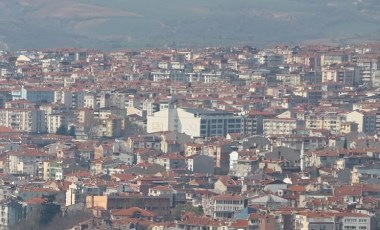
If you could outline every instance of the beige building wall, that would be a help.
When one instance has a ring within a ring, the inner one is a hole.
[[[107,210],[108,197],[106,196],[86,196],[86,208],[94,208],[99,207],[105,209],[103,210]]]

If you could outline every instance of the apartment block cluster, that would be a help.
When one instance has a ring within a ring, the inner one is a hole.
[[[380,228],[380,44],[358,44],[347,46],[315,45],[293,46],[280,45],[264,49],[250,47],[214,47],[198,49],[156,49],[140,51],[122,51],[104,52],[96,50],[60,49],[16,51],[0,51],[0,229],[10,229],[29,220],[49,203],[61,206],[62,219],[72,213],[84,212],[89,218],[79,223],[72,222],[72,229],[88,229],[159,230],[163,229],[248,230],[306,230],[313,229],[338,230],[342,229],[373,230]]]

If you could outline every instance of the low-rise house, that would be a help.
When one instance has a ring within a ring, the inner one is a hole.
[[[132,207],[128,209],[116,209],[110,210],[110,219],[113,220],[117,220],[127,218],[134,218],[140,220],[147,220],[154,221],[154,219],[157,215],[154,213],[150,211],[136,207]]]
[[[264,186],[263,190],[266,191],[273,193],[275,193],[282,189],[285,189],[289,186],[286,183],[280,180],[275,180],[273,181],[265,181],[262,183]]]
[[[83,143],[77,143],[76,145],[77,149],[77,153],[80,157],[82,159],[87,160],[91,160],[95,158],[95,147],[94,143],[90,142],[85,142]]]
[[[187,157],[199,154],[202,154],[202,147],[203,145],[199,143],[197,143],[189,142],[184,145],[184,155]]]
[[[163,155],[156,157],[153,161],[153,162],[162,166],[167,170],[184,169],[188,168],[186,166],[186,159],[182,156],[178,154],[165,154],[167,155]]]
[[[161,138],[155,135],[140,135],[136,136],[133,136],[128,138],[127,143],[127,148],[128,148],[132,151],[139,149],[148,149],[161,150]]]
[[[192,214],[186,214],[182,216],[180,221],[178,221],[176,225],[178,230],[179,229],[214,229],[223,230],[228,229],[228,225],[219,220],[215,220],[214,218],[205,216],[196,216]]]
[[[154,159],[162,154],[160,151],[148,149],[139,149],[133,152],[133,153],[136,159],[135,161],[137,165],[138,164],[150,161],[151,164],[152,162],[153,164],[152,159]]]
[[[252,156],[248,155],[249,156],[241,156],[232,167],[231,171],[230,169],[230,174],[236,176],[241,177],[245,177],[253,175],[254,173],[259,167],[260,158],[256,156]]]
[[[340,157],[343,157],[344,153],[345,152],[337,150],[331,149],[322,149],[324,150],[313,151],[309,153],[307,153],[306,157],[308,158],[307,162],[308,166],[317,167],[317,168],[324,167],[332,167],[336,165],[336,163]]]
[[[225,140],[224,138],[222,139],[218,139],[215,141],[208,142],[203,145],[202,150],[203,154],[215,158],[216,168],[217,172],[220,174],[227,174],[229,171],[229,166],[230,162],[229,159],[229,155],[233,150],[237,144],[236,142]]]
[[[289,205],[290,203],[288,200],[278,196],[270,194],[266,195],[257,197],[250,198],[248,199],[248,203],[251,205],[255,205],[265,207],[271,209],[276,209],[280,207],[285,207]]]
[[[225,193],[236,194],[240,194],[242,189],[242,183],[239,181],[237,181],[227,176],[221,176],[214,184],[214,190],[215,192],[220,194]]]

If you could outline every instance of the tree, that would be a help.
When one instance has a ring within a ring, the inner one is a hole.
[[[344,143],[343,147],[344,149],[348,149],[348,146],[347,139],[346,137]]]
[[[58,135],[67,135],[68,133],[67,126],[63,124],[61,125],[60,126],[57,130],[56,133]]]
[[[53,203],[55,199],[55,195],[50,195],[46,196],[42,196],[45,200],[46,201],[39,206],[38,207],[34,207],[32,212],[27,213],[27,214],[24,219],[19,222],[14,226],[12,226],[12,229],[19,230],[25,229],[32,230],[38,230],[43,229],[51,223],[54,218],[59,217],[60,217],[61,209],[60,205]]]
[[[12,226],[12,230],[26,230],[24,229],[33,230],[63,230],[70,229],[74,226],[84,221],[91,219],[92,216],[90,212],[86,210],[79,210],[70,212],[63,216],[62,216],[60,211],[58,212],[54,207],[53,210],[51,205],[50,208],[46,207],[33,212],[33,213],[29,214],[27,218],[21,221],[14,226]],[[54,215],[43,216],[43,212],[45,215],[47,211],[52,211],[57,213],[53,216]],[[47,219],[50,218],[49,222],[46,225],[41,222],[49,220]]]
[[[68,135],[74,137],[75,137],[75,133],[76,129],[75,131],[75,126],[70,126],[70,129],[68,131]]]
[[[59,215],[57,215],[52,219],[50,223],[43,228],[40,229],[47,230],[61,230],[70,229],[74,226],[84,221],[91,219],[92,217],[91,213],[87,210],[76,210],[78,211],[74,211],[70,212],[63,216]]]
[[[202,216],[204,212],[203,211],[203,207],[201,206],[195,207],[190,204],[179,204],[181,205],[177,205],[172,211],[171,219],[174,220],[178,220],[180,219],[182,214],[187,212],[191,212],[198,216]]]
[[[40,225],[45,226],[49,224],[53,219],[55,217],[60,214],[60,205],[52,203],[53,202],[47,202],[43,204],[41,212],[40,221],[39,220]]]

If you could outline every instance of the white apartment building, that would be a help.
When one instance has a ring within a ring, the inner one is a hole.
[[[371,220],[370,216],[362,214],[356,213],[349,213],[345,214],[342,214],[341,218],[339,218],[339,222],[341,225],[343,230],[344,229],[351,229],[366,230],[370,230],[371,228]]]
[[[283,65],[284,63],[284,56],[279,54],[272,53],[268,53],[262,52],[260,56],[258,58],[260,64],[270,66],[276,66]]]
[[[346,213],[324,212],[317,212],[308,211],[296,214],[295,217],[294,228],[292,229],[299,230],[321,229],[328,230],[333,230],[340,229],[344,230],[349,229],[364,230],[371,230],[371,225],[370,216],[358,213]]]
[[[373,83],[376,71],[380,70],[380,58],[374,55],[370,54],[365,54],[357,57],[357,66],[361,68],[362,79],[362,83],[368,85],[372,85]]]
[[[50,180],[63,180],[63,162],[60,160],[56,160],[54,161],[49,161],[43,162],[43,178],[45,181]]]
[[[60,114],[49,114],[47,117],[47,132],[50,133],[56,133],[59,127],[64,124],[63,122]]]
[[[235,214],[244,209],[247,205],[246,199],[243,196],[235,195],[224,194],[222,195],[215,196],[211,198],[211,205],[212,205],[211,209],[212,213],[211,213],[214,218],[222,218],[220,219],[228,218],[232,218],[236,215]]]
[[[241,133],[242,129],[242,117],[228,112],[220,111],[214,111],[191,109],[173,108],[169,108],[154,113],[150,116],[147,116],[147,132],[150,133],[168,131],[175,131],[179,133],[184,133],[191,136],[196,137],[225,136],[229,133]]]
[[[9,127],[16,130],[31,133],[45,133],[46,131],[45,112],[41,110],[37,109],[0,109],[0,125],[3,126]]]
[[[79,191],[77,191],[79,188],[79,186],[74,183],[70,184],[68,189],[67,190],[65,195],[66,199],[65,205],[68,206],[70,206],[77,203],[79,196]]]
[[[297,126],[297,121],[296,119],[286,118],[272,118],[270,119],[264,119],[263,122],[263,131],[265,136],[278,135],[287,135],[292,134],[292,132]]]
[[[358,132],[363,132],[365,133],[372,134],[376,132],[376,112],[367,112],[363,111],[363,112],[358,111],[354,111],[347,114],[347,121],[354,122],[358,124]]]
[[[336,52],[331,52],[322,54],[321,57],[321,66],[327,66],[335,64],[341,64],[348,61],[348,56],[345,52],[341,51],[334,51]]]
[[[306,213],[302,213],[295,215],[295,219],[294,228],[296,230],[303,230],[318,229],[331,230],[335,230],[335,221],[333,216],[325,214],[316,213],[308,212],[304,212]]]

